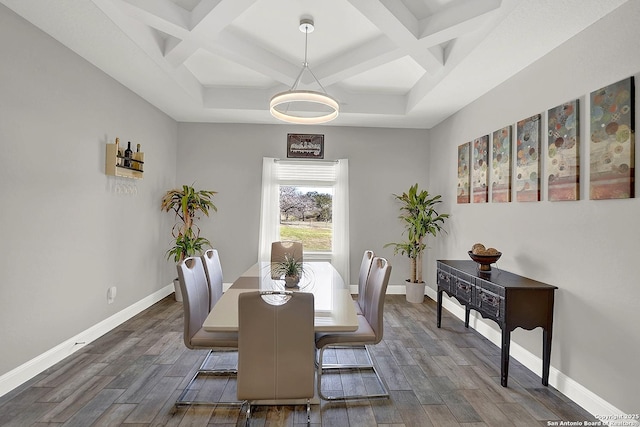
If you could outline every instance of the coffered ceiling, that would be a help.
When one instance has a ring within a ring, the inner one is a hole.
[[[329,125],[430,128],[512,76],[628,0],[172,0],[0,0],[4,4],[176,120],[188,122],[281,123],[270,115],[268,105],[272,96],[291,87],[301,69],[305,51],[305,35],[298,29],[301,18],[310,17],[315,21],[315,30],[308,35],[308,64],[328,93],[340,102],[340,116]],[[306,73],[299,89],[320,90]]]

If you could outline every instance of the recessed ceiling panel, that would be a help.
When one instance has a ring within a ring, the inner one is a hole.
[[[339,52],[344,52],[380,34],[380,30],[363,16],[347,1],[332,0],[328,1],[296,0],[259,0],[231,24],[233,31],[245,34],[265,49],[282,57],[290,62],[303,64],[306,35],[299,30],[300,19],[304,17],[313,17],[315,30],[308,35],[308,59],[311,66],[318,65]]]

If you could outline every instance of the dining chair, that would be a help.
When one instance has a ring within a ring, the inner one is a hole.
[[[310,424],[310,399],[314,396],[315,360],[314,331],[314,297],[313,293],[283,291],[254,291],[241,293],[238,298],[239,327],[238,332],[238,358],[237,399],[247,402],[247,425],[251,417],[251,406],[265,400],[306,399],[307,405],[307,423]]]
[[[271,256],[272,278],[278,278],[274,272],[274,265],[285,261],[287,257],[289,258],[293,258],[303,263],[303,246],[302,242],[294,241],[274,241],[271,246]]]
[[[184,318],[184,330],[183,337],[186,348],[197,350],[204,349],[209,350],[203,362],[176,401],[176,405],[231,404],[238,405],[242,402],[234,401],[223,402],[217,401],[201,401],[189,399],[185,399],[193,384],[200,375],[232,375],[237,374],[237,369],[207,369],[206,365],[214,350],[235,350],[238,346],[238,334],[234,332],[208,332],[203,329],[203,323],[209,313],[210,297],[206,275],[202,259],[198,257],[188,257],[178,263],[177,268],[179,282],[183,296]]]
[[[362,315],[365,302],[365,294],[366,282],[368,278],[372,263],[373,259],[376,256],[372,250],[365,250],[361,263],[358,280],[358,295],[357,300],[354,300],[354,304],[358,315]]]
[[[209,310],[210,312],[223,293],[223,274],[218,252],[216,249],[207,249],[202,256],[202,259],[206,276],[209,289]]]
[[[384,381],[377,371],[368,348],[366,346],[378,344],[382,340],[383,334],[383,312],[385,295],[391,271],[391,266],[386,259],[379,257],[374,257],[366,284],[363,314],[358,316],[358,330],[351,332],[336,332],[316,333],[317,363],[317,383],[318,395],[325,400],[347,400],[373,398],[389,398],[389,393]],[[378,393],[331,396],[325,395],[322,391],[322,371],[335,369],[360,369],[372,370],[383,392]],[[368,363],[358,364],[323,364],[323,357],[324,352],[327,347],[361,346],[365,345],[365,352],[368,359]]]

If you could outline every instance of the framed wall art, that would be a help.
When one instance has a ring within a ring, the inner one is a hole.
[[[517,148],[515,185],[516,195],[516,200],[519,202],[540,201],[540,186],[539,182],[540,168],[540,137],[541,115],[536,115],[517,122]]]
[[[457,160],[458,164],[457,195],[457,203],[461,204],[466,203],[470,203],[470,170],[469,166],[470,150],[470,142],[468,142],[459,146],[458,147]]]
[[[488,139],[488,135],[472,140],[473,156],[472,180],[473,184],[472,189],[474,203],[488,203]]]
[[[511,179],[512,161],[511,150],[512,126],[507,126],[492,133],[492,157],[491,180],[491,198],[492,202],[511,202]]]
[[[320,134],[287,134],[287,158],[301,158],[324,159],[324,135]]]
[[[579,103],[577,99],[548,110],[548,132],[546,166],[548,201],[579,200]]]
[[[634,192],[634,115],[634,79],[631,77],[595,91],[590,94],[591,111],[590,118],[591,129],[590,152],[590,199],[615,199],[635,197]]]

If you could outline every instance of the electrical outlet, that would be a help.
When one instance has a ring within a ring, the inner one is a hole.
[[[112,304],[114,302],[117,292],[117,288],[114,286],[109,288],[107,294],[107,298],[108,304]]]

